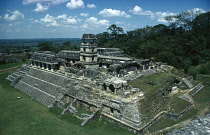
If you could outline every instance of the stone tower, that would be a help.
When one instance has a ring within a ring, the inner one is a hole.
[[[80,44],[80,61],[83,62],[84,62],[86,68],[90,68],[88,67],[94,68],[98,67],[97,60],[97,45],[95,44],[96,36],[95,38],[94,34],[83,34],[81,46]]]

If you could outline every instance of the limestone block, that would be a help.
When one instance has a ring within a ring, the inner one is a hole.
[[[113,110],[113,113],[116,115],[120,115],[120,114],[117,110]]]
[[[102,111],[110,113],[110,108],[105,106],[103,106]]]

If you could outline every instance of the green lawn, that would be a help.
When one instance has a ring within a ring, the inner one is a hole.
[[[58,135],[109,135],[107,134],[114,135],[131,135],[133,134],[108,122],[102,119],[90,123],[84,127],[80,127],[81,121],[75,117],[69,114],[61,115],[62,110],[58,108],[54,108],[50,109],[33,100],[28,96],[12,87],[9,82],[4,79],[14,70],[10,70],[10,72],[6,72],[0,73],[0,135]],[[21,97],[21,99],[17,99],[17,97]]]
[[[173,113],[177,114],[186,108],[190,105],[190,103],[176,96],[171,96],[173,97],[168,98],[166,102],[167,102],[167,105],[170,105],[170,109],[172,110],[169,110]]]
[[[2,65],[0,65],[0,70],[2,70],[14,67],[19,66],[19,67],[27,62],[23,61],[20,61],[22,62],[12,63],[10,63]]]
[[[141,78],[139,78],[139,79],[128,82],[129,85],[132,85],[132,87],[139,88],[140,88],[141,91],[148,91],[148,90],[161,88],[163,85],[167,83],[166,81],[175,76],[168,73],[158,73],[160,74],[155,74]],[[151,83],[149,82],[154,83],[153,85],[148,83]]]
[[[190,76],[191,75],[186,74],[175,68],[172,68],[172,70],[170,72],[175,75],[183,78],[184,76],[186,78]]]

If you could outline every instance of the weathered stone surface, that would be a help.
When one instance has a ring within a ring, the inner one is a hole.
[[[210,113],[205,116],[201,116],[191,122],[191,123],[184,127],[180,129],[175,129],[166,135],[209,135],[210,133]]]

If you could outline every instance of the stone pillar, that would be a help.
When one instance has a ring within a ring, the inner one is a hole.
[[[54,71],[54,67],[55,67],[53,63],[51,66],[51,71]]]
[[[47,63],[46,65],[46,69],[49,70],[49,67]]]
[[[108,92],[112,92],[111,91],[109,88],[110,83],[108,86],[106,83],[107,87],[106,88]]]
[[[38,68],[40,68],[40,62],[38,62]]]
[[[42,64],[42,69],[44,69],[44,63],[40,63]]]

